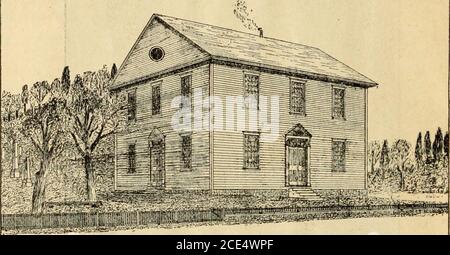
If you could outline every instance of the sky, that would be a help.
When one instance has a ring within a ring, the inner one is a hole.
[[[418,132],[429,130],[434,134],[438,126],[447,131],[448,123],[448,0],[366,0],[247,0],[248,7],[253,10],[252,15],[257,25],[264,28],[263,35],[317,47],[377,82],[380,86],[369,90],[369,140],[405,138],[414,143]],[[98,70],[105,64],[109,66],[115,63],[119,66],[152,14],[159,13],[243,31],[247,31],[233,14],[234,0],[187,0],[181,1],[163,0],[1,0],[1,39],[2,89],[18,93],[23,85],[60,77],[64,66],[69,65],[73,76],[88,70]]]

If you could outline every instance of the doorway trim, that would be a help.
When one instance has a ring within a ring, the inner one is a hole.
[[[149,154],[149,187],[160,189],[164,189],[166,186],[166,170],[165,165],[166,167],[165,158],[166,160],[165,141],[165,136],[158,128],[154,128],[156,129],[153,129],[148,138]],[[163,174],[161,182],[161,186],[159,186],[153,185],[152,172],[152,150],[157,142],[159,142],[160,140],[162,144],[163,170]]]
[[[284,142],[285,142],[284,146],[284,150],[285,172],[285,187],[311,187],[311,169],[310,165],[311,165],[310,161],[311,155],[310,157],[311,151],[311,141],[312,135],[299,123],[286,132]],[[304,148],[306,149],[307,171],[307,176],[306,185],[300,185],[302,186],[295,185],[291,185],[289,182],[288,155],[288,138],[300,139],[304,140]]]

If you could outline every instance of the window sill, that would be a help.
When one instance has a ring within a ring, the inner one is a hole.
[[[259,171],[262,170],[258,167],[259,168],[251,168],[243,167],[243,170],[250,171]]]
[[[294,115],[303,117],[307,117],[307,114],[305,113],[298,112],[294,112],[290,111],[289,113],[290,115]]]
[[[341,121],[345,121],[348,120],[344,117],[335,118],[337,117],[335,117],[330,118],[333,120]]]

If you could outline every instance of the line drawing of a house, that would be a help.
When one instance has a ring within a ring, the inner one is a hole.
[[[293,196],[314,198],[314,193],[340,191],[367,191],[367,176],[368,110],[367,105],[368,89],[378,84],[317,48],[266,37],[261,34],[252,34],[158,14],[153,14],[123,62],[110,89],[127,95],[129,104],[127,129],[115,136],[115,190],[138,190],[159,189],[172,190],[249,191],[262,190],[286,192]],[[233,124],[231,130],[211,128],[216,120],[208,107],[191,108],[206,120],[206,129],[183,132],[172,128],[173,117],[179,109],[173,106],[173,99],[181,95],[190,98],[195,97],[194,91],[201,91],[203,97],[218,97],[224,102],[227,97],[251,96],[257,99],[257,113],[263,97],[278,97],[279,118],[277,138],[269,141],[262,139],[264,132],[259,127],[252,129],[240,124],[249,122],[249,116],[238,117],[236,111],[219,111],[226,117],[223,122]]]

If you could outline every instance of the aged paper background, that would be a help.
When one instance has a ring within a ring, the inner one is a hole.
[[[434,130],[439,126],[444,128],[448,126],[448,84],[448,1],[442,0],[423,1],[419,0],[372,0],[368,1],[352,0],[248,0],[247,3],[251,6],[256,23],[263,28],[266,36],[318,47],[381,84],[378,88],[369,90],[369,139],[386,139],[405,138],[413,143],[419,131]],[[69,65],[73,74],[88,70],[96,70],[104,64],[121,63],[145,24],[154,12],[243,31],[246,30],[233,15],[233,0],[192,0],[188,1],[160,0],[65,0],[1,0],[2,89],[18,93],[22,85],[59,76],[64,65]],[[425,232],[446,233],[448,228],[447,221],[443,219],[420,225],[411,224],[411,233],[416,229]],[[391,225],[392,233],[403,231]],[[372,226],[368,231],[377,232],[377,226]],[[286,228],[286,233],[295,233],[295,230]],[[242,226],[244,233],[250,232],[246,226]],[[327,229],[316,231],[330,233]]]

